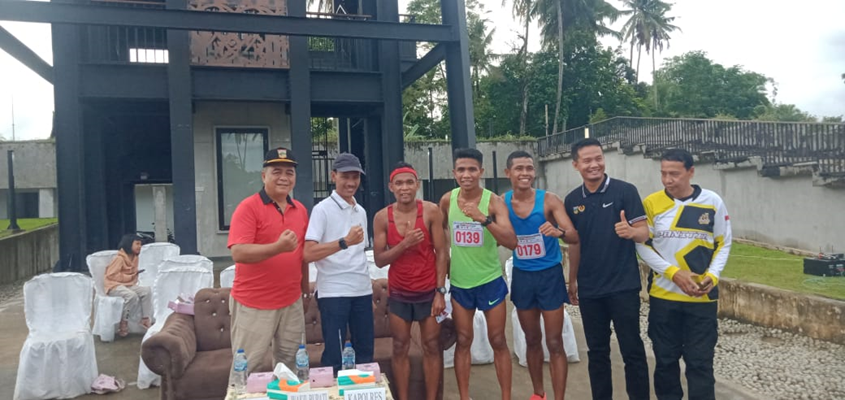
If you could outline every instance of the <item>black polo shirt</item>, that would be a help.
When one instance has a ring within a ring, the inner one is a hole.
[[[583,184],[568,194],[564,200],[566,211],[578,232],[580,240],[581,256],[578,273],[578,290],[580,298],[598,298],[625,291],[641,289],[639,270],[634,241],[620,238],[615,232],[615,224],[620,222],[620,213],[623,209],[630,224],[646,218],[642,202],[635,185],[606,176],[605,182],[594,193],[589,192]]]

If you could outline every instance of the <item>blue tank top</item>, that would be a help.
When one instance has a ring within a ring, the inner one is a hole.
[[[513,263],[514,267],[524,271],[539,271],[560,265],[562,260],[559,243],[557,238],[541,235],[538,228],[547,221],[544,214],[544,205],[545,191],[537,189],[535,193],[534,207],[526,218],[519,217],[514,211],[512,204],[513,191],[508,191],[504,196],[504,200],[508,209],[511,223],[517,236],[518,244],[513,253]]]

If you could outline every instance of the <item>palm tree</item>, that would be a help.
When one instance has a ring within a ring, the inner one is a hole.
[[[523,44],[519,52],[522,63],[522,69],[524,74],[522,84],[522,107],[520,115],[520,136],[524,136],[527,129],[527,122],[529,91],[529,80],[527,72],[528,60],[529,55],[528,50],[529,28],[532,17],[531,11],[534,6],[532,0],[513,0],[512,15],[516,18],[522,19],[524,23],[524,32],[521,36]],[[502,6],[506,4],[507,0],[502,0]]]
[[[621,12],[604,0],[537,0],[531,14],[539,21],[544,44],[548,47],[557,47],[559,58],[557,97],[553,122],[553,133],[557,132],[558,122],[562,97],[564,58],[564,47],[565,31],[574,28],[584,29],[599,35],[610,35],[619,37],[619,33],[605,26],[605,20],[612,24],[619,16]]]
[[[486,13],[482,6],[478,4],[478,13],[474,9],[474,4],[468,4],[467,25],[469,39],[469,53],[474,99],[480,92],[480,82],[482,73],[489,72],[493,62],[497,56],[489,51],[490,46],[492,43],[495,28],[488,31],[487,27],[488,19],[481,16]]]
[[[658,48],[662,51],[664,43],[668,48],[669,33],[680,28],[670,23],[676,18],[665,16],[667,12],[671,10],[671,4],[658,0],[622,0],[626,8],[620,13],[629,17],[621,31],[623,42],[630,42],[630,62],[633,69],[633,50],[636,44],[638,50],[636,77],[638,81],[638,76],[642,47],[645,46],[647,54],[654,48]],[[653,64],[653,70],[655,66],[655,58],[653,53]]]

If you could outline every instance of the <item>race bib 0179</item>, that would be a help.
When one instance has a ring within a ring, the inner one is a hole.
[[[536,259],[545,257],[546,251],[543,236],[539,233],[535,234],[529,235],[517,235],[518,244],[515,250],[517,258],[524,260]]]
[[[454,221],[452,230],[453,234],[452,240],[457,246],[464,247],[482,247],[484,238],[484,228],[478,222],[460,222]]]

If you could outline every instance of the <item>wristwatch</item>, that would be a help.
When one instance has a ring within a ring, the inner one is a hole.
[[[492,218],[488,215],[485,220],[485,221],[480,224],[481,226],[485,227],[494,222]]]
[[[447,294],[447,290],[446,287],[437,287],[436,290],[439,293],[444,295]]]
[[[344,250],[348,248],[348,244],[346,242],[345,238],[342,238],[338,240],[339,248],[340,246],[341,250]]]

